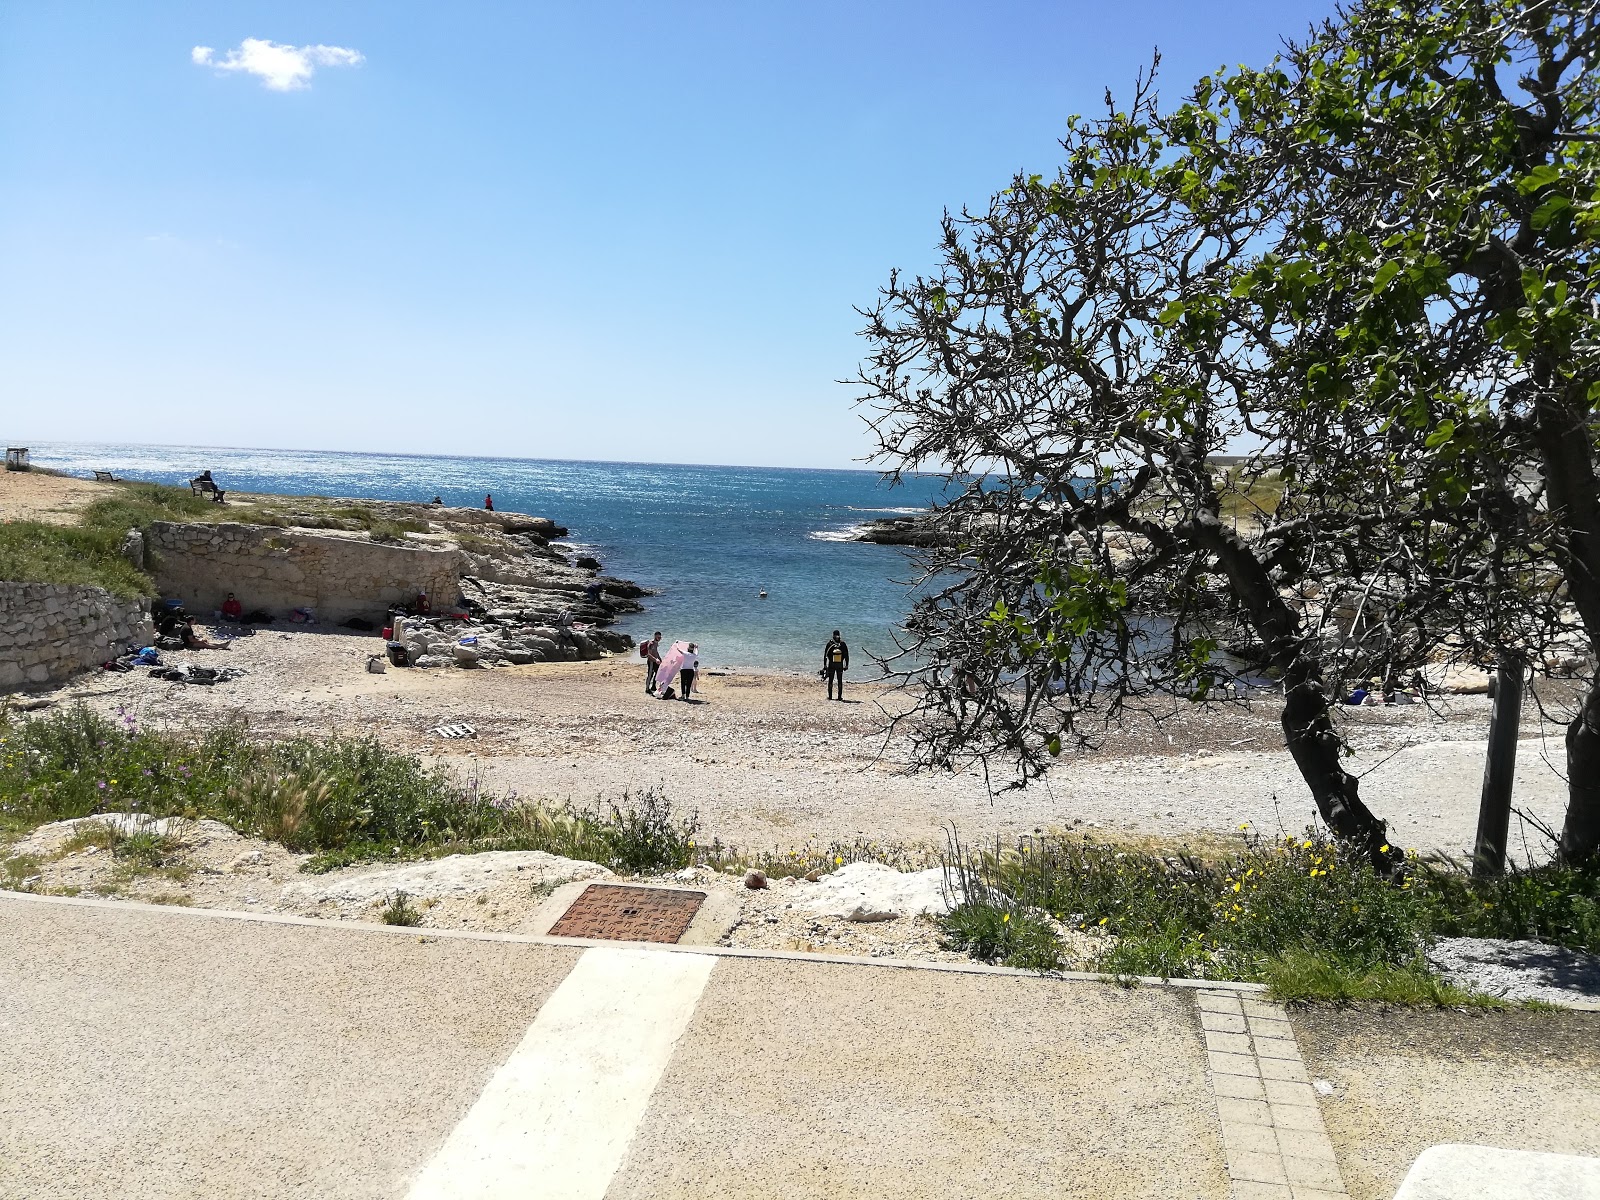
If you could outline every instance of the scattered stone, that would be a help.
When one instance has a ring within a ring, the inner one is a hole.
[[[762,871],[752,869],[744,875],[744,887],[753,890],[760,890],[768,887],[768,878]]]
[[[1313,1088],[1319,1095],[1326,1096],[1332,1096],[1335,1092],[1335,1085],[1330,1081],[1323,1079],[1317,1079],[1313,1081]]]

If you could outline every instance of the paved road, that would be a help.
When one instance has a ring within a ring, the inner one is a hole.
[[[0,898],[0,1195],[8,1197],[412,1197],[475,1196],[706,1197],[776,1193],[788,1197],[1052,1196],[1225,1197],[1227,1176],[1194,1000],[1187,992],[1044,979],[430,936],[361,927],[226,920],[202,913]]]
[[[546,1197],[568,1200],[705,1200],[718,1197],[1048,1197],[1330,1200],[1343,1195],[1338,1166],[1284,1012],[1249,996],[1176,987],[1119,988],[1094,981],[459,935],[0,895],[0,1198],[375,1197],[422,1200]],[[1363,1148],[1340,1127],[1339,1160],[1360,1170]]]

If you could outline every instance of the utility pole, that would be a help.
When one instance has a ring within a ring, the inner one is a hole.
[[[1514,772],[1524,684],[1522,660],[1514,654],[1507,652],[1501,655],[1490,684],[1490,694],[1493,704],[1481,796],[1472,872],[1478,878],[1497,876],[1504,871]]]

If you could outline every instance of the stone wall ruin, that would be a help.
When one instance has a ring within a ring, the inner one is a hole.
[[[129,648],[151,644],[154,634],[146,601],[119,597],[99,587],[0,581],[0,691],[62,683],[83,670],[92,669]]]
[[[281,529],[269,526],[156,522],[147,531],[146,552],[162,596],[181,599],[190,613],[203,618],[220,608],[227,592],[234,592],[247,612],[260,609],[282,618],[295,608],[312,607],[319,622],[335,624],[356,616],[379,623],[391,605],[412,603],[420,592],[426,592],[436,610],[460,604],[461,553],[457,549],[408,543],[378,543],[363,536]]]

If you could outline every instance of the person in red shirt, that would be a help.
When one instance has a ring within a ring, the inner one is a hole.
[[[485,510],[493,513],[494,509],[492,494],[486,494],[484,505]]]
[[[243,614],[242,605],[233,592],[228,592],[221,607],[221,611],[224,619],[231,622],[239,622]]]

